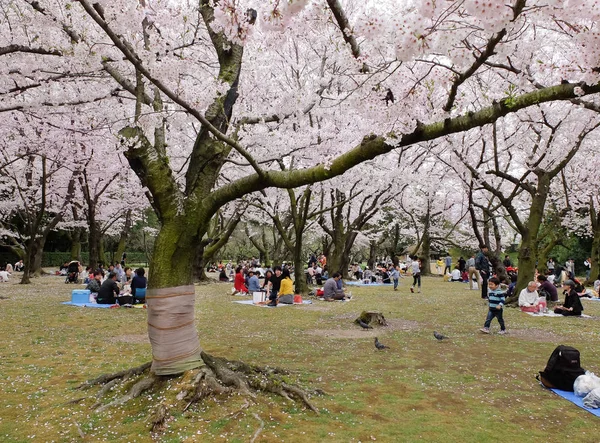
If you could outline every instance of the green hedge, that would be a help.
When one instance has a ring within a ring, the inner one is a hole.
[[[71,256],[70,252],[44,252],[42,259],[42,267],[58,267],[63,263],[71,261]],[[143,264],[147,264],[145,254],[141,252],[127,252],[127,263]],[[82,265],[87,266],[89,259],[89,252],[81,252]],[[106,252],[104,262],[109,263],[111,258],[111,254]]]

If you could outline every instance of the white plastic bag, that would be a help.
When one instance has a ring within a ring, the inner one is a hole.
[[[576,396],[580,397],[584,397],[590,393],[593,389],[600,388],[600,378],[590,371],[586,371],[585,375],[578,376],[574,383],[574,392]]]
[[[472,283],[473,289],[474,290],[479,290],[479,287],[478,282],[474,282]]]
[[[585,407],[590,408],[599,408],[600,406],[600,388],[596,388],[589,393],[588,393],[586,397],[583,399],[583,403]]]

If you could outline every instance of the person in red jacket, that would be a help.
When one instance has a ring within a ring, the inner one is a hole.
[[[235,292],[239,293],[246,294],[248,293],[248,289],[245,285],[245,280],[244,276],[242,272],[242,267],[239,265],[236,269],[235,277],[234,282],[234,286]]]

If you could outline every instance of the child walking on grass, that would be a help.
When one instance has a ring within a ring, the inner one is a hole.
[[[486,320],[484,326],[481,330],[481,332],[488,334],[490,333],[489,327],[493,318],[496,317],[500,325],[501,330],[498,334],[504,335],[506,332],[505,324],[503,318],[503,308],[505,301],[505,290],[500,289],[500,282],[497,277],[493,277],[488,280],[488,302],[489,308]]]

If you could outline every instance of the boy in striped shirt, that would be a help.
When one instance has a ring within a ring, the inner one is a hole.
[[[500,282],[497,277],[493,277],[488,280],[488,300],[489,308],[487,317],[484,326],[481,330],[481,332],[488,334],[490,333],[489,327],[493,318],[497,318],[501,328],[500,335],[506,334],[505,324],[503,318],[503,308],[505,300],[505,290],[500,289]]]

